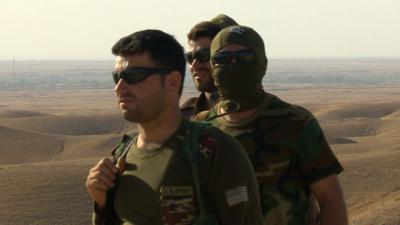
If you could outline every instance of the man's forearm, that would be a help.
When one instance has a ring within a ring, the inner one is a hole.
[[[348,225],[348,221],[346,209],[343,199],[339,198],[339,199],[325,203],[320,204],[320,213],[321,221],[320,225]]]
[[[347,211],[342,190],[336,175],[332,175],[314,183],[310,187],[312,192],[318,202],[320,210],[320,216],[321,220],[320,225],[348,225]]]

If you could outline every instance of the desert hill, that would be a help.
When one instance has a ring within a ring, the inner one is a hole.
[[[400,101],[387,101],[373,100],[371,101],[356,101],[353,103],[332,104],[328,107],[321,108],[315,112],[316,117],[320,120],[325,133],[339,159],[346,169],[340,177],[345,194],[351,223],[355,225],[362,224],[388,224],[393,225],[400,224],[400,216],[398,209],[400,205],[400,168],[399,160],[400,160],[400,115]]]
[[[327,106],[315,112],[315,116],[319,118],[319,120],[323,121],[328,120],[328,121],[349,118],[382,118],[389,115],[394,113],[399,112],[400,106],[400,101],[386,101],[384,102],[367,102],[357,103],[359,102],[337,105],[333,105]]]
[[[108,155],[121,139],[121,132],[127,131],[128,123],[123,120],[120,114],[79,115],[58,115],[46,114],[30,111],[12,111],[8,110],[0,113],[0,133],[2,134],[0,144],[2,156],[0,163],[9,164],[17,163],[40,162],[52,160],[59,160],[96,157]]]
[[[24,92],[5,92],[3,96],[8,96],[6,101],[0,104],[0,200],[0,225],[49,225],[90,224],[92,205],[84,185],[88,170],[101,158],[108,155],[119,141],[123,133],[135,129],[135,125],[123,121],[118,111],[114,107],[114,97],[111,90],[96,91],[64,91],[39,93],[31,92],[28,97]],[[332,148],[346,170],[339,177],[343,187],[349,214],[350,225],[373,225],[377,224],[400,225],[400,215],[398,210],[400,203],[400,88],[382,88],[371,93],[370,88],[362,88],[308,87],[293,89],[289,88],[272,91],[286,101],[304,106],[313,112],[319,121]]]
[[[85,158],[102,157],[110,155],[111,151],[115,148],[122,139],[121,134],[107,134],[105,135],[95,135],[75,136],[65,137],[64,148],[62,152],[58,155],[57,159],[61,160],[80,159]]]
[[[0,165],[0,192],[2,201],[0,201],[0,225],[43,225],[66,224],[90,224],[90,213],[92,204],[84,186],[85,178],[88,170],[97,160],[85,160],[51,161],[39,163],[29,163],[9,165]]]
[[[62,135],[90,135],[99,134],[118,133],[122,130],[124,122],[120,114],[115,114],[105,115],[102,114],[98,115],[79,115],[75,116],[55,115],[46,115],[31,117],[22,117],[6,119],[0,119],[0,123],[4,126],[6,126],[22,130],[34,131],[42,133]]]
[[[7,110],[0,111],[0,119],[8,118],[17,118],[32,117],[41,116],[45,115],[45,114],[37,112],[29,111],[17,110],[13,110],[5,109]]]
[[[0,160],[0,164],[6,164],[23,163],[30,162],[47,161],[52,159],[58,155],[62,151],[63,141],[62,139],[51,135],[47,135],[39,134],[34,132],[17,130],[17,129],[8,128],[0,125],[0,152],[1,156]]]

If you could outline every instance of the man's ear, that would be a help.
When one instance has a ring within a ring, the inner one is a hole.
[[[181,86],[182,78],[182,77],[179,71],[175,70],[166,76],[165,81],[165,88],[169,91],[175,92],[173,91],[179,92],[180,86]]]

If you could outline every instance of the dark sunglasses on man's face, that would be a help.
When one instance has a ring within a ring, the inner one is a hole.
[[[163,68],[158,68],[138,67],[131,67],[133,68],[128,68],[122,71],[113,71],[112,73],[115,84],[117,84],[118,83],[120,79],[122,79],[130,85],[138,83],[144,80],[149,76],[158,74],[163,75],[170,73],[173,70],[169,69]]]
[[[235,59],[237,63],[244,63],[255,62],[256,58],[256,56],[254,52],[250,50],[240,50],[238,51],[221,51],[214,55],[213,58],[213,63],[216,64],[220,64],[224,65],[228,64],[232,64],[234,58]]]
[[[210,61],[210,48],[202,48],[197,51],[193,52],[189,52],[185,53],[186,61],[191,65],[196,58],[199,62],[205,63]]]

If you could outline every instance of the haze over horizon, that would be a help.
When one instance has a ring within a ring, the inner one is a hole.
[[[396,0],[374,0],[366,1],[356,0],[352,1],[338,0],[334,2],[325,0],[319,1],[307,0],[303,1],[277,0],[263,2],[253,1],[240,2],[223,0],[216,2],[209,0],[198,2],[148,0],[144,2],[121,0],[117,2],[108,0],[89,1],[67,0],[39,0],[35,1],[11,0],[3,0],[0,4],[0,23],[1,29],[0,60],[7,61],[12,59],[25,60],[105,60],[113,58],[110,51],[111,46],[121,37],[142,29],[160,29],[175,36],[182,45],[186,48],[186,34],[194,24],[211,18],[222,12],[235,19],[238,23],[252,27],[264,38],[268,57],[273,58],[360,58],[400,58],[400,14],[400,2]]]

